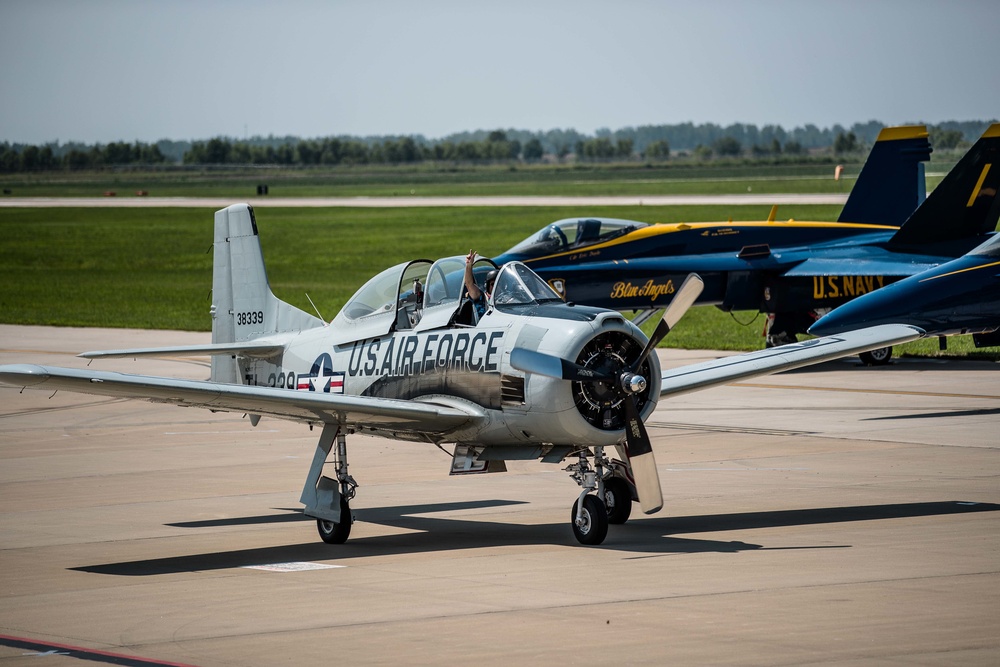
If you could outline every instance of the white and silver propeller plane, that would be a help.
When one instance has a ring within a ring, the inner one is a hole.
[[[660,510],[663,500],[651,444],[644,425],[660,398],[825,361],[918,338],[923,332],[915,326],[885,325],[664,371],[652,351],[699,295],[702,280],[693,274],[679,289],[650,339],[620,313],[566,303],[526,266],[516,261],[497,268],[487,258],[476,261],[475,276],[497,271],[485,314],[478,318],[463,285],[465,256],[413,261],[389,268],[368,281],[329,324],[276,298],[268,285],[255,216],[249,205],[239,203],[215,213],[211,345],[88,352],[80,356],[93,358],[212,354],[211,378],[201,381],[31,365],[0,365],[0,381],[11,385],[50,390],[55,389],[249,414],[255,426],[262,415],[323,427],[301,497],[305,514],[316,519],[320,536],[328,544],[347,540],[354,518],[349,504],[359,486],[348,470],[346,435],[361,433],[421,443],[454,444],[452,474],[503,471],[507,460],[573,461],[566,469],[582,489],[572,512],[572,529],[581,544],[601,544],[611,523],[625,523],[635,499],[646,514]],[[323,476],[325,465],[332,467],[333,477]]]

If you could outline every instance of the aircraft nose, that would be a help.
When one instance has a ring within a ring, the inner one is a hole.
[[[896,285],[890,285],[843,304],[819,319],[808,329],[808,333],[818,336],[827,336],[876,325],[902,322],[909,307],[908,291]]]
[[[852,321],[852,317],[845,317],[839,310],[849,304],[845,304],[817,320],[808,330],[809,334],[817,336],[824,336],[837,334],[857,327],[851,327],[849,323]]]

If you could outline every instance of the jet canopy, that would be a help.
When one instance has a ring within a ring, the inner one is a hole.
[[[573,218],[558,221],[548,225],[519,243],[506,252],[502,257],[509,258],[527,259],[579,249],[607,241],[639,228],[648,226],[647,223],[629,220],[605,218]]]
[[[993,234],[989,239],[968,253],[970,255],[988,257],[1000,257],[1000,234]]]

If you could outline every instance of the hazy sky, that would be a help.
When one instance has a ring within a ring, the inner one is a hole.
[[[824,127],[874,119],[893,124],[916,121],[983,120],[1000,117],[1000,73],[996,47],[998,19],[994,0],[787,0],[603,1],[599,0],[381,1],[334,2],[230,0],[0,0],[0,141],[39,143],[53,140],[97,142],[292,134],[300,136],[418,134],[433,138],[464,130],[507,128],[538,130],[572,128],[588,134],[599,128],[687,122],[779,124],[788,129],[809,123]]]

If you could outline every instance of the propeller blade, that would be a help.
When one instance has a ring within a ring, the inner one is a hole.
[[[616,380],[615,376],[599,373],[564,359],[554,356],[523,348],[516,348],[511,351],[510,362],[513,367],[524,372],[537,374],[571,381],[588,382],[612,382]]]
[[[637,369],[645,360],[648,355],[680,320],[686,312],[693,304],[704,288],[704,282],[697,274],[691,273],[686,278],[663,313],[661,319],[645,347],[632,368]]]
[[[625,399],[626,419],[626,442],[631,469],[642,511],[646,514],[651,514],[660,510],[663,504],[662,491],[650,440],[639,413],[634,396],[629,396]]]

